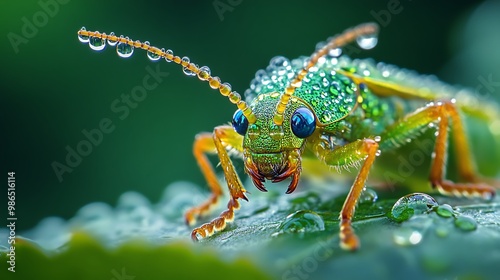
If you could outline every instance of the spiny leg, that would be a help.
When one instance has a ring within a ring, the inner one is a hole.
[[[216,150],[212,133],[201,133],[196,135],[193,147],[193,154],[212,192],[211,196],[206,201],[200,205],[189,209],[185,214],[185,220],[188,225],[193,225],[198,217],[209,213],[211,207],[217,203],[221,195],[222,197],[222,190],[216,176],[213,168],[206,155],[206,153],[215,154]]]
[[[371,139],[362,139],[332,150],[322,147],[316,147],[315,152],[319,159],[328,165],[334,166],[351,165],[363,160],[365,160],[351,188],[342,208],[340,215],[340,245],[343,249],[350,250],[355,250],[359,247],[360,243],[351,225],[357,202],[365,186],[365,183],[372,165],[376,157],[378,149],[378,143]]]
[[[469,149],[469,147],[459,114],[454,104],[450,102],[437,102],[420,109],[413,113],[408,115],[393,125],[380,135],[381,139],[380,145],[383,151],[387,147],[393,146],[397,143],[404,143],[406,139],[416,132],[424,129],[431,123],[438,122],[438,132],[434,149],[434,156],[431,168],[430,177],[430,181],[433,187],[437,188],[442,193],[448,195],[452,194],[456,196],[477,196],[488,199],[494,196],[495,192],[493,188],[486,184],[476,183],[475,169]],[[449,119],[452,121],[451,126],[453,130],[453,139],[458,160],[458,168],[459,174],[467,183],[455,183],[445,179],[445,169],[447,153]]]
[[[217,218],[194,229],[191,235],[192,239],[196,241],[211,235],[216,231],[221,231],[226,227],[226,223],[232,221],[234,217],[234,210],[239,209],[240,205],[238,199],[241,198],[247,200],[244,194],[246,191],[243,187],[241,182],[228,155],[227,148],[232,148],[242,151],[242,136],[236,133],[231,126],[219,126],[214,129],[213,138],[212,139],[213,146],[205,145],[207,151],[214,147],[219,157],[221,166],[224,172],[230,195],[230,199],[227,206],[228,209],[222,212]],[[207,161],[203,162],[197,157],[203,172],[209,184],[217,183],[218,189],[220,192],[220,187],[217,181],[212,167]],[[208,145],[208,140],[204,140]],[[208,201],[208,205],[210,205],[210,201]]]

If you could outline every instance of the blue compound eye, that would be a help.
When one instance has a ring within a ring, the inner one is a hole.
[[[315,119],[314,114],[307,108],[303,107],[296,110],[293,114],[291,118],[291,128],[293,133],[299,138],[305,138],[311,135],[314,131],[316,127],[315,123]]]
[[[241,135],[244,136],[247,130],[248,126],[248,121],[244,115],[243,114],[241,110],[237,110],[233,116],[232,123],[232,125],[236,132]]]

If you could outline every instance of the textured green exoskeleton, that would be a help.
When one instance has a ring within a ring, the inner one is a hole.
[[[375,24],[363,24],[333,37],[309,57],[301,57],[291,60],[281,57],[273,58],[266,70],[259,70],[245,93],[245,100],[226,83],[222,83],[218,77],[212,76],[208,67],[198,67],[186,57],[175,56],[171,50],[160,49],[122,36],[108,35],[81,29],[78,33],[80,41],[87,43],[95,50],[103,50],[107,42],[112,46],[116,45],[118,54],[123,57],[131,56],[135,48],[145,49],[151,60],[164,59],[182,66],[186,74],[207,82],[238,107],[232,121],[232,126],[225,125],[216,127],[212,133],[201,133],[197,135],[193,149],[194,155],[212,191],[212,196],[203,204],[188,211],[185,218],[189,225],[194,223],[197,217],[206,214],[222,195],[222,189],[206,154],[217,154],[226,179],[230,197],[226,210],[215,219],[193,230],[191,237],[195,240],[209,236],[224,229],[227,223],[234,219],[234,210],[240,208],[239,199],[246,199],[245,190],[232,164],[228,151],[244,160],[245,170],[259,190],[266,191],[264,181],[278,182],[292,177],[286,193],[291,193],[296,189],[305,161],[310,172],[318,166],[337,167],[355,166],[360,168],[341,211],[340,218],[340,245],[346,249],[353,250],[359,247],[359,242],[352,227],[351,223],[357,201],[365,186],[368,174],[378,155],[404,145],[429,128],[436,129],[431,168],[429,179],[431,185],[444,194],[489,199],[495,195],[495,190],[489,185],[479,182],[460,115],[461,110],[487,124],[487,131],[500,144],[500,125],[497,105],[478,101],[471,92],[449,86],[430,76],[423,76],[385,64],[376,64],[370,60],[353,60],[341,54],[341,47],[356,40],[362,49],[375,47],[378,28]],[[445,168],[449,127],[453,133],[450,137],[454,145],[458,172],[463,183],[455,183],[445,179]],[[500,153],[498,147],[492,153]],[[310,165],[311,160],[319,164]]]

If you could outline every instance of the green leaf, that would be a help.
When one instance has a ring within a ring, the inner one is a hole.
[[[338,216],[346,195],[333,190],[348,190],[341,186],[328,184],[309,184],[304,180],[302,190],[287,196],[274,190],[284,191],[287,184],[273,184],[268,193],[251,192],[249,203],[244,202],[235,219],[225,230],[197,243],[190,242],[190,228],[184,224],[182,213],[187,208],[197,204],[204,198],[196,188],[186,183],[178,183],[168,188],[160,203],[152,204],[138,193],[124,193],[115,208],[97,203],[83,207],[74,218],[66,222],[47,220],[25,235],[35,241],[19,239],[16,249],[16,273],[7,272],[7,256],[2,253],[0,277],[13,276],[17,279],[118,279],[123,273],[141,279],[262,279],[268,277],[280,279],[422,279],[435,278],[446,279],[463,278],[494,279],[498,273],[497,265],[500,261],[500,202],[498,198],[490,202],[477,200],[450,198],[434,194],[437,204],[429,197],[416,194],[399,199],[400,194],[389,191],[365,191],[356,210],[353,226],[361,242],[361,248],[355,252],[346,252],[338,246]],[[403,220],[394,221],[389,218],[402,209]],[[221,203],[212,216],[216,216],[224,209],[225,203]],[[407,210],[413,210],[412,215],[404,216]],[[213,217],[208,217],[197,224],[209,221]],[[67,234],[72,237],[65,242]]]

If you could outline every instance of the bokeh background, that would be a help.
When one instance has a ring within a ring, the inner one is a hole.
[[[103,201],[113,205],[120,194],[128,190],[136,190],[156,202],[166,186],[174,181],[186,180],[205,187],[205,183],[192,155],[192,145],[195,134],[229,121],[235,109],[226,99],[195,78],[185,76],[179,67],[160,61],[160,69],[170,73],[123,121],[110,108],[113,101],[142,83],[147,66],[156,67],[141,50],[128,59],[120,59],[111,47],[97,54],[78,41],[76,33],[83,25],[90,30],[127,35],[134,39],[147,40],[159,47],[171,48],[175,54],[189,56],[193,62],[210,67],[213,72],[242,94],[257,70],[266,66],[274,55],[283,55],[291,58],[312,53],[316,43],[348,27],[369,21],[377,21],[382,24],[378,47],[362,53],[356,57],[369,57],[423,73],[437,74],[443,80],[476,88],[482,80],[500,81],[500,43],[499,32],[500,6],[498,1],[457,1],[449,2],[397,0],[371,1],[268,1],[228,0],[212,1],[72,1],[43,0],[39,1],[3,1],[0,11],[0,74],[1,173],[5,180],[7,171],[16,171],[16,210],[18,230],[31,228],[45,216],[72,217],[81,206],[94,201]],[[79,142],[86,139],[81,130],[95,130],[103,118],[109,118],[117,128],[104,136],[102,142],[69,173],[64,173],[60,182],[51,166],[54,161],[65,164],[68,146],[75,150]],[[493,83],[485,94],[498,100],[500,85]],[[36,31],[30,29],[29,38],[22,34],[27,22],[35,24]],[[26,38],[19,44],[12,44],[13,34]],[[46,13],[40,3],[50,3],[51,14]],[[2,205],[6,205],[6,195],[1,195]]]

